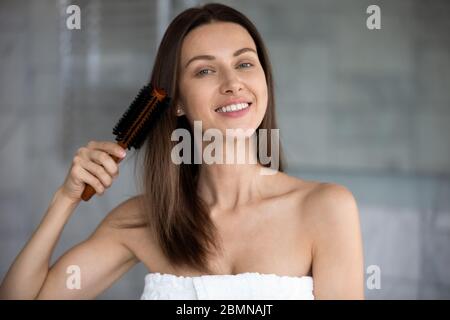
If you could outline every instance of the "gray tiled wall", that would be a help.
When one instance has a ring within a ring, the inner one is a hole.
[[[244,1],[222,1],[240,10],[252,19],[262,34],[269,49],[275,74],[278,116],[291,174],[307,179],[336,182],[347,186],[354,193],[360,208],[366,266],[377,265],[381,270],[381,290],[366,290],[367,298],[406,298],[411,299],[450,298],[450,142],[450,2],[410,0],[395,1],[317,0]],[[90,140],[112,140],[111,128],[149,74],[162,26],[193,1],[75,1],[82,9],[82,30],[69,31],[64,26],[65,10],[70,1],[45,0],[41,1],[5,0],[0,2],[0,131],[3,142],[0,147],[0,277],[2,277],[41,219],[55,190],[63,181],[75,151]],[[134,161],[132,156],[121,164],[121,176],[105,195],[81,204],[67,225],[52,260],[89,235],[106,213],[135,192]],[[103,294],[99,299],[138,298],[143,288],[143,277],[148,271],[140,264]],[[365,27],[366,9],[371,3],[381,6],[382,30],[371,31]]]

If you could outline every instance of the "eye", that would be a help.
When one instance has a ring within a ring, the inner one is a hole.
[[[204,71],[213,71],[210,69],[203,69],[199,71],[199,73],[198,71],[196,75],[199,76],[203,76],[208,74],[210,73]]]
[[[254,65],[250,63],[242,63],[238,65],[240,66],[239,67],[243,65],[249,65],[246,67],[244,68],[248,68]]]

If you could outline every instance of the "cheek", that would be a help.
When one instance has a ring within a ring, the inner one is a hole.
[[[188,98],[188,105],[192,115],[201,116],[205,114],[210,111],[210,107],[208,105],[208,96],[206,92],[200,88],[196,88],[198,89],[194,93],[193,91],[189,100]]]
[[[258,104],[258,106],[262,109],[260,110],[265,112],[268,102],[268,91],[266,81],[264,74],[264,73],[258,77],[258,81],[255,81],[254,85],[255,91],[257,96],[256,97]]]
[[[268,97],[267,84],[266,86],[265,82],[263,86],[261,86],[260,91],[260,96],[262,97],[262,101],[266,107],[268,102]]]
[[[196,84],[197,85],[193,85],[190,81],[183,81],[180,85],[180,104],[184,106],[186,114],[187,114],[188,118],[196,118],[204,112],[206,100],[205,97],[205,88]]]

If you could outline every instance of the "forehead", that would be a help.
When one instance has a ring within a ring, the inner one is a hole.
[[[183,41],[181,52],[181,59],[184,63],[191,57],[196,55],[207,54],[218,56],[227,56],[244,47],[249,47],[256,50],[256,46],[251,36],[245,28],[238,24],[229,22],[215,22],[213,23],[200,26],[194,29],[187,35]]]

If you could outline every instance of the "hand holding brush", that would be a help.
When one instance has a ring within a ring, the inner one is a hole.
[[[164,109],[168,107],[170,100],[165,91],[149,84],[143,87],[137,96],[115,126],[113,130],[117,143],[106,141],[92,141],[88,143],[86,147],[81,147],[77,152],[73,160],[72,165],[61,189],[61,192],[74,201],[82,200],[87,201],[96,193],[102,195],[106,188],[110,187],[114,178],[118,176],[119,172],[119,168],[118,164],[124,159],[126,149],[134,148],[139,149],[147,136],[151,127],[155,122]]]

